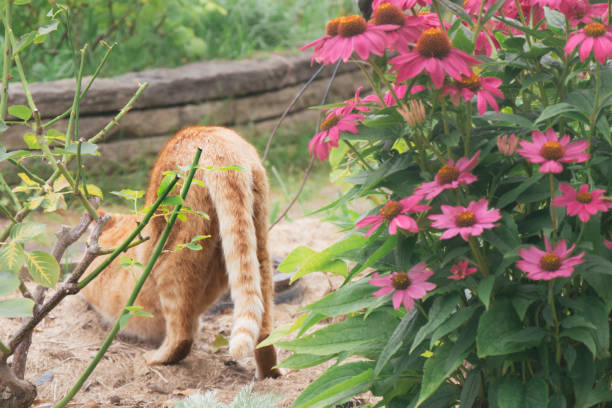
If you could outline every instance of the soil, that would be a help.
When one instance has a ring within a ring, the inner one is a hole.
[[[218,390],[217,396],[219,400],[229,403],[241,388],[254,381],[254,391],[260,393],[273,393],[283,398],[278,407],[289,407],[291,403],[327,366],[320,366],[297,371],[288,370],[280,379],[254,380],[255,367],[252,359],[236,362],[231,359],[225,347],[213,353],[211,346],[216,334],[229,335],[231,324],[231,307],[218,313],[203,315],[193,350],[186,359],[176,365],[151,367],[146,365],[141,355],[152,346],[122,338],[115,340],[98,366],[69,406],[93,408],[100,407],[174,407],[174,402],[196,391]],[[81,297],[75,296],[66,299],[36,329],[29,355],[25,379],[38,384],[38,397],[35,407],[50,407],[70,389],[92,359],[107,334],[108,327]],[[306,245],[319,251],[343,236],[332,226],[313,218],[301,218],[291,222],[283,221],[271,230],[270,245],[272,256],[283,258],[299,245]],[[319,298],[340,285],[342,277],[314,273],[302,278],[303,296],[288,304],[278,304],[274,312],[276,326],[293,322],[301,307]],[[10,336],[21,324],[18,319],[2,319],[2,337]],[[361,402],[376,402],[370,395],[363,395],[352,406],[359,406]],[[280,361],[289,356],[290,352],[278,350]]]

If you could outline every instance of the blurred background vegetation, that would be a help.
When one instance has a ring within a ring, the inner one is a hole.
[[[239,59],[272,51],[300,53],[299,47],[324,34],[326,22],[333,17],[355,13],[357,9],[355,0],[59,0],[12,0],[14,33],[22,47],[19,51],[29,82],[48,81],[65,78],[74,78],[80,57],[78,50],[88,44],[84,75],[92,74],[106,51],[105,44],[117,43],[100,75],[106,77],[158,67],[176,67],[190,62],[215,59]],[[314,132],[315,123],[281,127],[272,145],[266,164],[272,189],[274,214],[291,199],[296,192],[309,161],[308,143]],[[155,156],[140,156],[121,163],[107,156],[88,171],[89,182],[99,185],[104,192],[125,188],[145,189]],[[317,163],[297,207],[313,207],[307,203],[317,198],[327,181],[327,163]],[[268,136],[254,128],[242,130],[248,139],[263,153]],[[105,205],[124,205],[123,200],[105,193]],[[6,179],[12,184],[19,181],[9,173]],[[12,81],[17,81],[18,75],[14,72]],[[214,118],[210,118],[206,124],[214,124]],[[0,37],[4,43],[3,33],[0,29]],[[32,163],[33,169],[38,170],[36,163]]]
[[[78,49],[87,43],[90,50],[84,74],[91,74],[105,50],[100,41],[120,44],[113,52],[111,61],[102,72],[102,76],[109,76],[156,67],[173,67],[194,61],[214,59],[236,59],[248,57],[258,51],[294,50],[324,33],[326,20],[351,12],[356,8],[353,0],[93,0],[29,0],[15,0],[15,4],[26,3],[14,8],[13,26],[17,38],[28,38],[38,44],[24,48],[22,57],[30,81],[47,81],[74,76]],[[67,7],[67,13],[52,14],[59,4]],[[41,35],[40,27],[47,28],[54,35]]]

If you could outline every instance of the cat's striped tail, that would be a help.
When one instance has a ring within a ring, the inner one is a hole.
[[[233,325],[229,345],[231,355],[235,359],[240,359],[253,354],[260,330],[264,308],[262,297],[261,280],[257,255],[257,247],[256,234],[253,216],[253,178],[251,170],[247,168],[242,171],[231,170],[225,171],[206,171],[205,182],[210,192],[217,215],[230,291],[234,305],[233,318]]]

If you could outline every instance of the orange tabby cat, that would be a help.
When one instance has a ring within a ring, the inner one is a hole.
[[[133,316],[124,331],[139,338],[161,344],[158,349],[147,353],[145,358],[149,364],[163,364],[176,362],[186,357],[190,350],[198,327],[199,316],[218,299],[228,285],[234,302],[233,325],[230,341],[230,353],[236,360],[248,356],[254,351],[259,377],[276,377],[280,375],[279,370],[271,368],[276,364],[276,355],[273,346],[255,349],[255,345],[269,334],[272,324],[271,311],[273,300],[272,270],[267,245],[268,219],[268,183],[265,170],[254,147],[233,131],[219,127],[189,127],[179,132],[166,143],[153,168],[146,196],[146,205],[157,199],[157,189],[166,171],[189,165],[198,147],[203,150],[199,165],[219,167],[230,165],[240,166],[244,171],[197,170],[195,178],[203,181],[205,187],[193,183],[185,201],[185,206],[208,214],[209,220],[193,214],[188,215],[186,221],[177,221],[165,246],[165,250],[173,250],[180,244],[189,243],[196,235],[211,235],[209,239],[200,242],[203,248],[197,252],[187,249],[163,252],[134,304],[153,314],[154,318]],[[103,273],[82,290],[83,296],[105,317],[115,319],[121,312],[135,284],[134,272],[119,266],[119,261],[115,260]],[[136,215],[111,214],[112,218],[106,226],[99,241],[103,248],[117,247],[137,224]],[[151,237],[149,241],[128,251],[127,255],[144,264],[148,260],[165,225],[164,217],[154,217],[142,234]],[[99,259],[91,268],[100,263]]]

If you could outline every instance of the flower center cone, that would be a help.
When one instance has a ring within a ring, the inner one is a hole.
[[[443,32],[438,28],[429,28],[422,33],[417,41],[416,49],[421,56],[427,58],[433,58],[443,59],[450,53],[452,46],[447,34]]]

